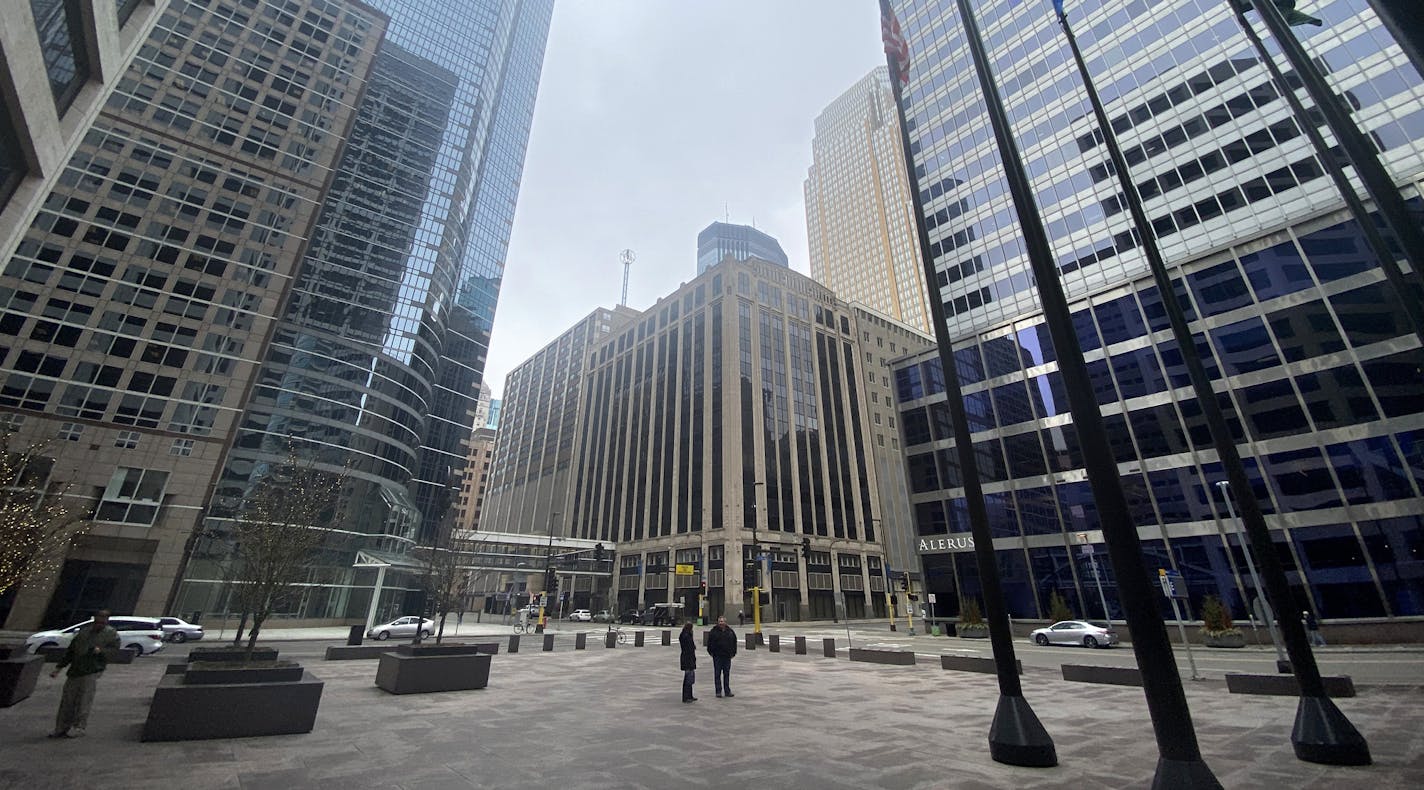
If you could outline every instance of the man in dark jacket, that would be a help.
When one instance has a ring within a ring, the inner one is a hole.
[[[691,621],[686,621],[683,626],[679,636],[680,656],[680,667],[683,673],[682,701],[686,703],[696,701],[693,695],[693,687],[695,680],[696,658],[695,640],[693,636]]]
[[[68,667],[67,677],[62,693],[54,730],[49,738],[83,737],[99,676],[107,666],[106,651],[120,647],[116,630],[108,625],[110,613],[104,610],[96,613],[90,626],[79,630],[73,637],[50,677],[56,677],[61,669]]]
[[[717,698],[734,696],[730,687],[730,664],[738,649],[736,634],[726,622],[725,617],[719,616],[716,624],[708,636],[707,649],[713,660],[714,670],[714,684]]]

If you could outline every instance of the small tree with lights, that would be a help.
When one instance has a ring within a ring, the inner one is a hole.
[[[65,548],[73,538],[87,530],[89,526],[80,509],[65,501],[73,483],[51,483],[48,479],[53,460],[45,455],[48,443],[18,447],[12,432],[6,429],[0,436],[0,595],[30,579],[45,575],[57,569],[63,560]]]
[[[318,469],[313,461],[299,457],[290,447],[288,457],[283,464],[268,471],[248,490],[234,518],[231,530],[232,552],[229,566],[235,602],[252,617],[246,647],[250,657],[265,621],[298,590],[298,585],[308,576],[315,557],[325,543],[337,506],[345,475]]]

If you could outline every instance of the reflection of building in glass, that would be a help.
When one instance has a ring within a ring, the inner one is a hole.
[[[1420,429],[1424,352],[1407,328],[1375,262],[1225,5],[1190,0],[1141,8],[1090,2],[1079,8],[1081,36],[1169,263],[1176,267],[1192,324],[1233,423],[1299,603],[1324,618],[1424,616],[1424,433]],[[915,0],[894,3],[916,52],[945,54],[915,60],[907,90],[911,132],[940,283],[972,425],[1010,612],[1015,617],[1046,617],[1049,593],[1060,591],[1079,615],[1102,615],[1076,535],[1101,543],[1100,527],[1054,358],[1019,247],[1019,231],[978,99],[957,15]],[[1076,326],[1150,567],[1181,570],[1196,608],[1205,594],[1220,595],[1243,620],[1250,586],[1237,532],[1213,483],[1224,478],[1141,258],[1076,80],[1043,80],[1037,70],[1068,58],[1051,15],[1015,7],[981,20],[1073,306]],[[1346,0],[1326,27],[1297,29],[1314,55],[1322,59],[1410,198],[1424,172],[1424,114],[1419,77],[1362,0]],[[902,361],[895,373],[918,531],[925,536],[968,531],[951,440],[921,428],[941,407],[937,359],[928,354]],[[972,555],[929,552],[923,556],[931,590],[952,601],[980,593]],[[1102,58],[1125,47],[1149,47],[1156,56],[1123,59],[1111,70]],[[1117,606],[1111,567],[1100,562],[1110,608]],[[939,213],[968,196],[971,208],[946,220]]]
[[[872,309],[929,333],[930,317],[900,133],[887,67],[879,66],[833,102],[816,119],[812,161],[804,187],[811,276],[845,299],[866,304]]]
[[[789,260],[776,239],[752,227],[719,222],[714,222],[698,234],[697,271],[698,276],[730,255],[735,260],[759,259],[789,267]]]

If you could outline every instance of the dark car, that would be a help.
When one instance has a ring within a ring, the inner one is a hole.
[[[623,612],[619,617],[619,623],[624,624],[641,624],[642,620],[642,613],[637,609],[630,609]]]

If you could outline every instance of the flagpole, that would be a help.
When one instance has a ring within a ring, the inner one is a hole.
[[[1017,214],[1045,318],[1058,358],[1058,366],[1067,391],[1069,406],[1111,560],[1115,571],[1159,752],[1153,788],[1221,788],[1220,783],[1203,760],[1171,646],[1156,598],[1159,593],[1147,576],[1137,528],[1133,522],[1072,321],[1069,306],[1053,260],[1052,250],[981,40],[978,26],[968,0],[956,0],[970,51]]]
[[[1399,189],[1377,156],[1374,146],[1353,121],[1339,96],[1330,88],[1319,69],[1290,30],[1285,18],[1274,2],[1257,0],[1253,5],[1280,47],[1337,140],[1341,150],[1362,182],[1378,213],[1402,249],[1412,269],[1407,275],[1402,272],[1393,254],[1380,256],[1380,266],[1405,308],[1415,332],[1424,343],[1424,311],[1414,290],[1424,286],[1424,230],[1420,229],[1420,219],[1407,207]],[[1227,0],[1244,30],[1251,30],[1240,0]],[[1319,160],[1329,168],[1333,154],[1322,142],[1316,143]],[[1298,116],[1299,125],[1316,139],[1320,136],[1313,128],[1308,116]],[[1290,86],[1278,83],[1276,88],[1290,99],[1294,99]],[[1371,223],[1367,216],[1359,219],[1362,227]]]
[[[990,755],[995,762],[1026,767],[1052,767],[1058,764],[1055,744],[1023,694],[1014,645],[979,472],[953,353],[928,234],[907,124],[902,89],[907,50],[888,0],[879,0],[891,83],[897,109],[902,148],[929,305],[943,376],[946,398],[975,548],[975,559],[980,578],[1000,694],[989,732]]]
[[[1217,454],[1226,474],[1254,553],[1266,579],[1266,588],[1272,605],[1281,615],[1282,625],[1288,620],[1297,627],[1286,635],[1286,643],[1301,693],[1292,744],[1299,759],[1325,764],[1362,765],[1371,763],[1367,742],[1326,694],[1317,664],[1298,619],[1284,615],[1294,609],[1289,584],[1276,553],[1270,533],[1221,408],[1201,360],[1161,252],[1155,234],[1066,14],[1055,2],[1058,21],[1067,40],[1124,197],[1135,224],[1177,346],[1183,358],[1196,402],[1202,408]]]

